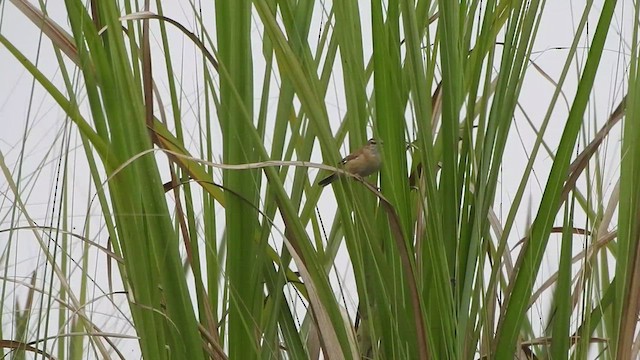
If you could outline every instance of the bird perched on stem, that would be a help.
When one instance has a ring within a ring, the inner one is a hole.
[[[341,163],[346,171],[361,177],[365,177],[374,173],[380,169],[382,161],[376,140],[372,138],[368,141],[366,145],[350,154],[342,159]],[[339,178],[340,174],[338,173],[334,173],[329,176],[319,181],[317,185],[326,186]]]

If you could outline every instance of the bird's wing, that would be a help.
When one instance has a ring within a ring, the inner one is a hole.
[[[353,153],[348,155],[342,159],[341,164],[345,164],[348,162],[353,160],[357,158],[362,154],[360,153]]]

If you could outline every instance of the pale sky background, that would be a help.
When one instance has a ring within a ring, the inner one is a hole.
[[[31,217],[40,225],[50,225],[56,183],[58,161],[68,123],[63,112],[4,47],[0,45],[0,150],[14,174],[15,182],[17,161],[25,138],[21,190]],[[621,0],[618,4],[585,121],[590,137],[598,130],[626,92],[626,77],[632,33],[630,22],[633,12],[633,1]],[[584,5],[581,1],[552,0],[547,2],[532,56],[535,63],[554,79],[558,79]],[[11,41],[34,62],[40,50],[38,67],[62,89],[62,81],[50,44],[46,38],[42,39],[37,28],[8,1],[0,1],[0,33]],[[515,124],[505,152],[503,172],[495,206],[498,216],[506,217],[535,137],[522,112],[517,110]],[[168,27],[174,63],[181,79],[184,120],[193,124],[184,128],[197,131],[194,114],[202,92],[200,87],[201,56],[188,39],[172,27]],[[74,187],[72,216],[76,232],[81,232],[87,221],[92,230],[92,240],[106,245],[106,232],[100,232],[102,222],[97,201],[93,200],[89,211],[89,180],[83,153],[76,131],[72,126],[70,157],[78,163],[73,168]],[[27,283],[34,268],[43,269],[44,262],[33,234],[27,230],[15,233],[10,254],[3,253],[2,262],[8,256],[11,270],[10,277]],[[554,90],[552,85],[531,67],[519,98],[522,109],[537,127],[541,123]],[[542,149],[536,161],[535,175],[530,182],[513,233],[512,243],[516,243],[526,229],[528,212],[535,215],[551,162]],[[601,149],[605,149],[604,185],[607,199],[618,177],[619,124]],[[95,322],[112,332],[131,332],[123,315],[116,312],[106,298],[96,303]],[[335,130],[346,110],[341,78],[334,78],[326,98],[327,108]],[[345,288],[348,308],[352,311],[358,301],[349,264],[343,249],[335,265],[334,283],[337,275]],[[184,0],[163,2],[165,15],[177,20],[192,31],[196,30],[189,3]],[[568,113],[568,107],[561,98],[555,110],[545,138],[551,148],[555,149]],[[10,194],[6,178],[0,175],[0,231],[11,227]],[[366,60],[372,52],[368,18],[369,2],[360,2]],[[263,68],[260,45],[254,48],[256,111],[260,94]],[[50,0],[48,10],[52,18],[68,29],[63,0]],[[335,201],[329,187],[324,192],[319,211],[331,219],[335,210]],[[104,256],[95,254],[89,261],[96,265],[94,277],[102,286],[106,286]],[[568,99],[572,99],[577,84],[578,64],[574,64],[563,89]],[[539,279],[545,279],[558,268],[553,255],[545,257]],[[25,301],[26,292],[23,286],[10,284],[8,296],[16,296],[6,304]],[[597,0],[590,15],[589,34],[593,35],[601,9]],[[137,358],[137,344],[132,340],[121,340],[121,350],[130,349],[125,355]],[[213,2],[206,1],[202,13],[210,17],[208,31],[214,35]],[[159,41],[156,35],[153,51],[157,54],[155,76],[161,76],[162,68]],[[309,36],[310,41],[317,41],[323,19],[315,18]],[[262,32],[258,16],[254,15],[254,44],[260,44]],[[591,39],[583,38],[578,53],[581,68]],[[2,314],[2,323],[6,331],[14,317],[6,307]],[[545,316],[545,305],[532,306],[532,317]],[[0,233],[0,248],[5,249],[9,239],[7,233]],[[166,94],[166,79],[156,78],[159,88]],[[552,238],[549,244],[550,254],[560,247]],[[95,298],[107,291],[106,287],[93,292]],[[584,217],[580,216],[575,224],[579,227],[584,226]],[[275,113],[275,100],[269,110],[272,120]],[[124,304],[125,298],[116,298],[116,304]],[[310,169],[310,179],[315,179],[316,171]],[[313,160],[321,163],[319,152]],[[280,81],[276,75],[272,89]],[[48,280],[39,276],[40,285]],[[340,153],[349,153],[344,145]],[[214,156],[221,157],[220,147]],[[26,225],[23,218],[16,223]],[[576,249],[582,248],[582,244],[576,244]]]

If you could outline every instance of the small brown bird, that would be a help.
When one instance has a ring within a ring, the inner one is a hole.
[[[366,145],[350,154],[341,160],[341,164],[343,164],[346,171],[353,174],[365,177],[374,173],[380,169],[382,161],[377,145],[377,140],[371,138]],[[338,179],[340,173],[333,173],[333,174],[325,178],[318,182],[318,185],[325,186]]]

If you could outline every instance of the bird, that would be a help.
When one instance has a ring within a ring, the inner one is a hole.
[[[368,140],[367,144],[343,158],[341,163],[346,171],[361,177],[365,177],[374,173],[380,169],[382,162],[376,139],[372,138]],[[337,180],[340,175],[339,173],[334,173],[319,181],[317,185],[325,186]]]

